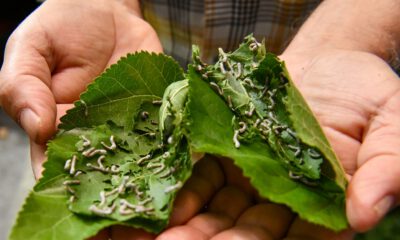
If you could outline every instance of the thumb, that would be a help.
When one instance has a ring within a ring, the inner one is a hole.
[[[347,213],[350,224],[355,230],[362,231],[366,231],[372,227],[393,207],[397,204],[400,198],[400,89],[379,109],[378,113],[372,120],[358,156],[358,168],[351,180],[347,194]]]
[[[46,56],[50,56],[46,47],[49,45],[43,36],[32,35],[28,36],[17,29],[8,41],[5,52],[4,64],[1,69],[0,76],[0,103],[2,107],[14,120],[18,122],[27,133],[32,140],[38,143],[43,143],[51,137],[55,133],[56,104],[51,89],[50,91],[51,73]]]

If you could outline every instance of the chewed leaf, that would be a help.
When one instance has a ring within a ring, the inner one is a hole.
[[[194,50],[194,64],[189,67],[189,102],[186,110],[188,122],[187,129],[193,150],[229,157],[241,168],[261,195],[275,202],[286,204],[302,217],[310,221],[338,231],[347,227],[344,204],[344,191],[346,183],[343,171],[317,121],[290,79],[282,63],[273,54],[265,54],[265,47],[250,36],[234,53],[225,53],[220,48],[220,57],[215,65],[207,65],[201,62],[198,56],[199,52]],[[248,96],[248,100],[243,102],[243,96]]]
[[[81,95],[80,100],[75,103],[75,108],[69,110],[65,116],[61,118],[62,122],[59,127],[68,130],[78,127],[88,127],[103,124],[108,121],[112,121],[119,126],[123,126],[128,130],[132,130],[135,123],[132,116],[138,112],[140,107],[144,101],[161,101],[165,88],[173,82],[178,81],[183,79],[183,71],[176,62],[166,55],[160,54],[151,54],[147,52],[142,52],[134,54],[129,54],[110,67],[89,86],[87,91]]]
[[[173,82],[183,79],[183,71],[175,61],[165,55],[140,52],[123,58],[108,69],[91,84],[75,105],[61,120],[60,131],[55,138],[48,143],[48,160],[44,165],[43,176],[34,188],[19,216],[11,236],[11,240],[28,239],[76,240],[85,239],[94,235],[104,227],[117,224],[141,228],[149,232],[157,233],[166,227],[176,193],[190,175],[192,163],[188,144],[179,129],[170,128],[170,134],[174,136],[174,141],[170,143],[163,141],[159,129],[159,112],[165,88]],[[31,216],[38,216],[32,221]]]

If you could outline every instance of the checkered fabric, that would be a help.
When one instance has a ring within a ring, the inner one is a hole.
[[[141,0],[141,5],[143,16],[154,28],[158,34],[166,54],[173,56],[182,66],[186,66],[190,60],[191,54],[191,44],[198,44],[202,51],[202,59],[208,62],[213,62],[217,56],[217,48],[221,47],[227,51],[235,49],[245,36],[251,33],[259,40],[265,39],[268,50],[277,54],[282,52],[299,27],[310,13],[323,0]]]

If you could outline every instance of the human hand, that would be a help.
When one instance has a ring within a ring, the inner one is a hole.
[[[45,143],[55,133],[57,119],[68,109],[72,107],[72,102],[78,99],[80,94],[92,80],[111,64],[127,53],[142,50],[158,52],[163,51],[155,31],[141,17],[137,1],[95,0],[78,1],[60,0],[47,0],[22,23],[14,32],[9,39],[6,47],[4,63],[0,73],[0,104],[10,116],[20,123],[31,139],[31,154],[33,167],[36,177],[40,176],[41,164],[44,159]]]
[[[169,228],[157,236],[145,232],[141,230],[120,226],[110,228],[94,239],[99,240],[105,240],[110,238],[114,240],[149,240],[153,239],[162,240],[201,240],[206,239],[221,240],[242,239],[267,240],[271,239],[278,240],[308,240],[312,239],[331,240],[345,240],[352,239],[353,233],[349,230],[339,233],[335,233],[324,228],[306,222],[300,219],[285,206],[271,203],[261,198],[251,186],[248,179],[243,176],[241,170],[234,165],[230,159],[207,156],[195,164],[193,174],[178,193],[174,206]]]
[[[356,51],[333,50],[329,51],[322,51],[313,55],[308,55],[300,52],[295,54],[286,52],[282,55],[297,86],[302,93],[320,122],[325,133],[342,163],[350,181],[347,191],[347,198],[346,202],[347,216],[351,225],[355,230],[364,231],[374,226],[386,213],[390,208],[398,204],[400,192],[400,79],[383,60],[369,53]]]

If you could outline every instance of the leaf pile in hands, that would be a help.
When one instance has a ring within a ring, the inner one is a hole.
[[[92,236],[105,227],[116,224],[142,228],[150,232],[159,232],[166,227],[176,192],[190,175],[192,165],[188,145],[182,134],[176,132],[180,128],[170,128],[172,138],[164,140],[159,130],[159,111],[165,89],[172,83],[183,79],[183,71],[173,59],[164,55],[141,52],[122,59],[103,73],[95,81],[61,120],[60,131],[55,138],[49,142],[47,154],[48,160],[44,165],[44,174],[28,197],[9,239],[35,239],[39,240],[50,239],[85,239]]]
[[[243,170],[245,176],[249,177],[251,183],[258,191],[260,195],[276,203],[282,203],[288,206],[301,217],[311,222],[325,226],[334,230],[341,230],[347,227],[347,221],[345,213],[345,194],[346,180],[344,172],[313,114],[292,82],[283,63],[276,56],[266,53],[264,44],[258,43],[252,36],[248,36],[243,44],[234,52],[226,53],[219,49],[219,60],[213,65],[208,65],[200,60],[198,47],[193,48],[193,62],[188,69],[189,87],[187,113],[187,130],[192,149],[198,152],[205,152],[233,159],[234,163]]]
[[[28,239],[86,239],[107,226],[118,224],[140,228],[156,233],[166,228],[176,193],[191,174],[192,166],[191,151],[203,152],[231,158],[243,171],[260,194],[274,202],[286,204],[305,219],[335,230],[345,229],[347,225],[344,209],[344,191],[346,184],[344,173],[321,129],[302,97],[291,81],[283,63],[276,57],[266,52],[264,46],[249,35],[237,50],[231,53],[225,53],[220,49],[219,60],[212,66],[200,61],[198,48],[193,48],[193,62],[185,75],[175,61],[165,55],[142,52],[127,56],[108,69],[89,86],[87,90],[61,120],[59,133],[48,145],[48,160],[44,165],[44,174],[28,197],[19,216],[10,236],[11,240]]]

